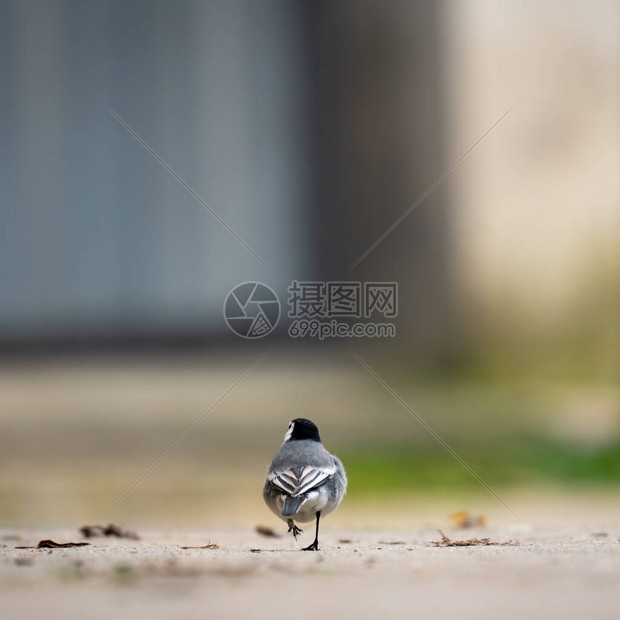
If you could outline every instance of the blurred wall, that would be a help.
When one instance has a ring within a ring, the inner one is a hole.
[[[284,298],[291,279],[340,279],[399,281],[398,339],[383,344],[386,351],[427,361],[463,359],[467,364],[487,352],[527,366],[535,353],[608,369],[620,369],[620,179],[620,7],[614,0],[547,2],[459,0],[432,2],[352,0],[305,2],[279,0],[189,1],[14,1],[0,3],[1,144],[0,342],[22,342],[47,338],[136,337],[168,339],[180,334],[232,337],[222,319],[222,299],[236,283],[254,279],[268,283]],[[104,102],[113,108],[269,266],[267,270],[107,112]],[[518,106],[363,260],[350,269],[515,102]]]
[[[306,206],[305,105],[303,95],[303,63],[298,6],[284,1],[121,1],[13,0],[0,3],[0,73],[3,85],[0,106],[1,147],[0,340],[7,341],[109,335],[172,335],[179,332],[228,333],[222,319],[222,303],[227,292],[238,282],[256,278],[279,288],[305,271],[308,254],[302,214]],[[271,267],[270,273],[107,112],[107,104]]]
[[[574,360],[596,374],[620,373],[620,4],[615,0],[544,2],[454,0],[446,3],[445,17],[448,51],[449,153],[454,161],[512,105],[517,106],[451,176],[458,276],[468,331],[478,349],[507,351],[520,364],[533,362],[537,354],[556,360]]]
[[[436,188],[403,220],[403,215],[430,189],[449,167],[445,151],[447,110],[445,94],[443,3],[400,0],[388,2],[346,0],[314,3],[308,13],[312,33],[313,105],[315,110],[316,220],[317,249],[323,278],[399,282],[398,339],[385,345],[402,356],[429,361],[450,359],[458,347],[458,305],[455,296],[452,226],[452,211],[446,184]],[[356,266],[357,261],[400,219],[400,223]]]
[[[449,211],[439,191],[350,275],[345,271],[444,171],[440,4],[421,3],[238,1],[190,2],[56,1],[6,2],[2,5],[3,140],[3,238],[0,261],[0,330],[2,341],[147,335],[164,339],[179,334],[227,335],[221,315],[222,300],[233,285],[251,279],[266,281],[284,296],[290,279],[380,279],[400,282],[401,305],[410,309],[398,327],[403,343],[424,339],[431,350],[449,341],[447,301],[451,290],[448,229]],[[107,103],[271,267],[270,273],[202,207],[105,109]]]

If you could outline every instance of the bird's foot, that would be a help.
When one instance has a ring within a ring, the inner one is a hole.
[[[319,549],[317,540],[315,540],[312,544],[307,547],[300,549],[303,551],[318,551]]]
[[[289,522],[289,526],[288,533],[292,532],[295,539],[296,540],[298,535],[299,535],[304,532],[303,531],[302,529],[298,527],[291,521]]]

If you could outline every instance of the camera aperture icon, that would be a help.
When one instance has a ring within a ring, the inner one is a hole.
[[[280,317],[280,302],[275,292],[267,285],[257,282],[245,282],[234,287],[228,294],[224,303],[224,318],[229,328],[235,333],[243,338],[254,339],[262,338],[274,330]]]

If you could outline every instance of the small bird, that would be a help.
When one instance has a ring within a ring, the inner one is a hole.
[[[340,460],[325,449],[321,441],[317,426],[308,419],[298,418],[290,421],[281,449],[275,456],[269,467],[263,491],[263,497],[267,505],[273,513],[286,522],[295,539],[302,531],[294,522],[304,523],[316,520],[315,538],[312,544],[301,550],[308,551],[319,551],[318,531],[320,518],[334,511],[343,499],[347,486],[346,473]]]

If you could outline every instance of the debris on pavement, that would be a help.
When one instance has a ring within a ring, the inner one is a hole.
[[[465,528],[480,527],[486,527],[487,523],[487,518],[483,515],[475,515],[461,509],[450,516],[451,523],[453,527],[465,529]]]
[[[124,530],[118,526],[113,524],[109,524],[105,526],[96,525],[92,526],[87,525],[80,528],[80,531],[85,538],[98,537],[115,537],[135,540],[139,540],[140,538],[137,533],[130,531]]]
[[[438,530],[442,538],[440,541],[430,541],[428,544],[435,547],[447,547],[482,546],[518,546],[518,544],[512,541],[504,542],[492,542],[490,538],[473,538],[465,540],[452,540],[445,535],[442,530]]]
[[[274,529],[270,527],[261,525],[257,525],[255,529],[256,532],[261,535],[267,537],[279,538],[281,536],[280,535],[276,533]]]
[[[70,548],[75,547],[90,546],[90,543],[84,542],[75,542],[59,543],[54,541],[50,539],[40,540],[36,547],[37,548]]]

